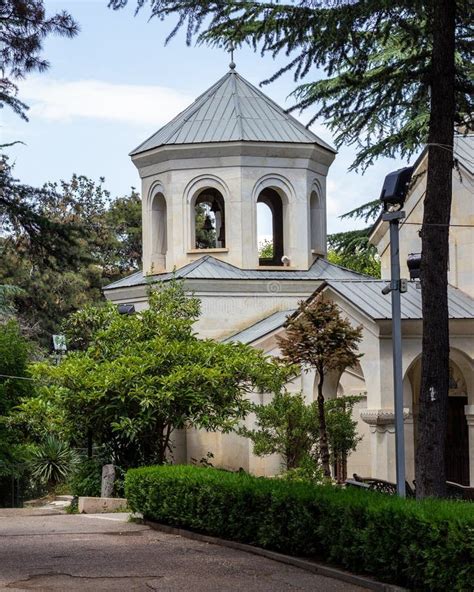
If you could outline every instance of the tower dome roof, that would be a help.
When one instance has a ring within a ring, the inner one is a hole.
[[[290,115],[258,89],[232,69],[219,80],[188,107],[131,152],[131,156],[162,146],[171,145],[243,141],[254,142],[315,144],[334,153],[334,149]]]

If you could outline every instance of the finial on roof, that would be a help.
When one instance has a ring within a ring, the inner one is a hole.
[[[230,43],[230,47],[229,51],[230,53],[231,61],[229,65],[230,70],[235,70],[236,66],[235,62],[234,61],[234,45],[232,41]]]

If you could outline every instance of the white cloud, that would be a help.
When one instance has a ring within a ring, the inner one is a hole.
[[[143,125],[155,127],[165,124],[193,101],[192,97],[166,87],[142,85],[118,84],[97,80],[62,81],[44,77],[32,77],[21,84],[20,92],[22,99],[30,105],[29,118],[38,117],[52,121],[70,121],[76,119],[97,119]]]

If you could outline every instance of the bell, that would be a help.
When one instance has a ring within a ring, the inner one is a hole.
[[[220,209],[218,201],[215,198],[211,203],[210,211],[214,213],[220,212]]]
[[[212,220],[210,216],[208,215],[206,215],[203,227],[205,231],[212,231],[214,228]]]

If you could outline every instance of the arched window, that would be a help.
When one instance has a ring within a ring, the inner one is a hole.
[[[259,195],[257,201],[257,225],[259,260],[259,265],[278,266],[283,265],[282,258],[284,254],[283,213],[283,206],[281,197],[274,189],[266,188]]]
[[[167,240],[167,208],[166,201],[162,193],[157,193],[153,198],[151,216],[152,220],[151,231],[151,239],[152,263],[154,271],[164,270],[166,266]]]
[[[225,237],[225,210],[224,199],[221,193],[217,189],[209,188],[200,192],[195,201],[194,208],[194,247],[197,249],[202,249],[225,248],[226,244]]]
[[[310,198],[310,231],[311,249],[313,254],[324,255],[325,253],[325,243],[324,212],[322,206],[321,199],[319,195],[316,191],[312,191]]]

